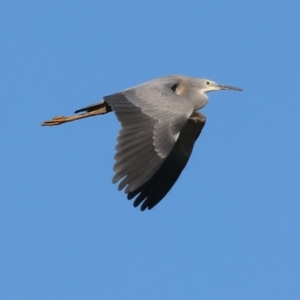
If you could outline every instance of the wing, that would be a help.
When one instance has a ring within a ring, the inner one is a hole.
[[[159,79],[147,83],[104,98],[104,99],[112,108],[121,124],[116,150],[114,170],[116,174],[113,178],[113,184],[121,180],[119,186],[119,190],[125,188],[125,193],[129,193],[132,199],[132,193],[138,194],[138,190],[156,174],[172,150],[181,130],[187,122],[193,111],[193,107],[192,103],[176,94],[172,89],[172,85],[175,85],[174,80],[166,79]]]
[[[142,203],[141,210],[150,209],[154,207],[168,192],[172,187],[180,175],[187,163],[192,152],[193,147],[205,124],[205,116],[198,112],[194,112],[192,116],[183,128],[172,150],[159,169],[150,180],[134,191],[128,193],[128,198],[129,200],[137,196],[134,202],[135,207]]]
[[[108,112],[112,111],[110,106],[104,101],[100,101],[96,103],[85,107],[77,110],[76,109],[75,113],[86,112],[91,112],[101,108],[105,108],[106,110],[106,112]]]

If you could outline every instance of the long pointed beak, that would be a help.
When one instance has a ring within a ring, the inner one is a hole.
[[[221,90],[229,90],[238,91],[242,91],[242,89],[240,88],[230,86],[226,85],[219,84],[218,86],[219,86]]]

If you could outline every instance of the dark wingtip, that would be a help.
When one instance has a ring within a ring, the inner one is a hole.
[[[140,210],[143,211],[147,209],[150,210],[160,202],[166,195],[175,183],[186,165],[192,152],[193,147],[205,124],[205,116],[198,112],[194,112],[182,130],[174,147],[156,173],[145,183],[134,191],[129,192],[127,195],[128,200],[135,198],[133,205],[135,208],[141,204]]]
[[[75,111],[74,112],[74,113],[78,113],[86,111],[86,109],[79,109]]]
[[[99,102],[98,102],[94,104],[90,105],[80,109],[76,110],[75,113],[85,112],[89,112],[94,111],[98,109],[103,108],[105,107],[107,112],[113,111],[112,110],[110,106],[109,106],[107,102],[103,101]]]

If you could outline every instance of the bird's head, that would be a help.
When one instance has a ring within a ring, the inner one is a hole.
[[[197,78],[196,78],[189,79],[188,84],[186,84],[187,88],[184,85],[184,80],[182,86],[185,88],[181,89],[186,92],[187,96],[185,96],[182,92],[182,95],[191,101],[194,105],[194,109],[197,110],[202,108],[206,105],[208,101],[208,97],[205,93],[213,91],[225,90],[242,91],[242,89],[235,87],[230,86],[217,83],[208,79]]]
[[[204,93],[205,93],[213,91],[225,90],[242,91],[242,89],[235,87],[230,86],[216,83],[216,82],[206,79],[198,79],[197,82],[197,86],[203,94]]]

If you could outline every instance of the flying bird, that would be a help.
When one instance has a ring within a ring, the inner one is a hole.
[[[99,102],[77,110],[77,115],[69,117],[56,117],[49,121],[45,121],[42,125],[46,126],[57,125],[67,122],[113,111],[121,124],[121,128],[117,140],[114,169],[115,174],[112,180],[113,184],[119,182],[118,190],[123,190],[129,199],[134,199],[134,207],[140,206],[140,210],[151,209],[162,200],[172,187],[186,165],[192,152],[194,144],[201,132],[206,122],[206,117],[198,111],[206,105],[208,101],[207,92],[225,90],[242,91],[242,89],[226,85],[219,84],[211,80],[178,75],[158,78],[105,97]]]

